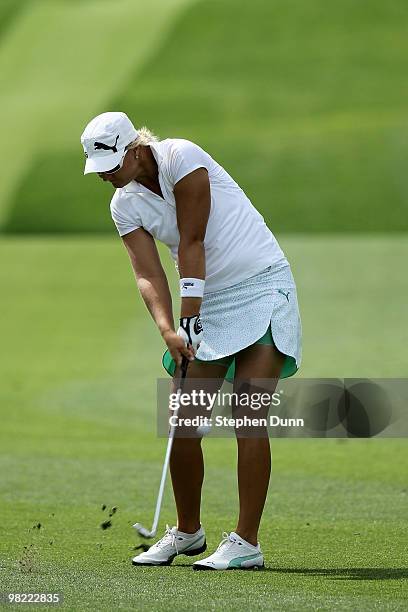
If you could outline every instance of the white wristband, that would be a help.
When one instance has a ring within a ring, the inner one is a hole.
[[[183,297],[203,297],[204,292],[205,280],[201,279],[193,278],[181,278],[180,281],[180,295],[183,299]]]

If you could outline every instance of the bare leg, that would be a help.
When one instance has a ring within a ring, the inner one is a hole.
[[[204,464],[200,438],[184,438],[175,436],[170,461],[170,469],[178,519],[177,526],[180,531],[187,533],[194,533],[200,528],[200,521],[201,492],[204,475]],[[212,379],[205,383],[206,390],[216,392],[221,387],[226,371],[225,367],[217,365],[203,364],[196,361],[189,364],[185,389],[188,393],[194,388],[198,390],[203,387],[203,380],[194,381],[194,379]]]
[[[187,533],[194,533],[200,528],[200,521],[201,490],[204,476],[204,470],[203,455],[201,445],[201,439],[190,438],[176,438],[174,439],[170,462],[170,467],[173,489],[177,510],[177,526],[180,531]]]
[[[238,451],[238,478],[239,500],[240,506],[238,524],[235,532],[253,545],[257,544],[258,531],[268,489],[271,467],[271,457],[269,440],[265,429],[262,437],[237,437]],[[272,379],[268,385],[268,392],[272,393],[276,386],[285,358],[274,346],[264,345],[252,345],[237,355],[236,368],[236,387],[244,380],[250,383],[250,379]],[[251,386],[245,388],[245,392],[251,392]]]

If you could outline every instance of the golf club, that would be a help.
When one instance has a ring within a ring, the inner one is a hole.
[[[137,531],[141,537],[148,539],[153,538],[156,534],[160,513],[164,489],[173,442],[175,433],[176,425],[172,425],[170,429],[166,453],[163,466],[161,480],[157,500],[153,523],[151,530],[149,530],[140,523],[135,523],[133,526]],[[177,398],[179,398],[183,390],[184,382],[186,377],[188,365],[188,358],[182,357],[181,372],[177,392]],[[179,405],[174,412],[174,415],[177,416],[179,408]]]

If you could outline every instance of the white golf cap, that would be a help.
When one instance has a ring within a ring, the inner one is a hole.
[[[96,172],[105,172],[119,165],[125,153],[125,148],[138,137],[138,133],[134,126],[126,114],[122,112],[107,112],[94,117],[86,127],[81,137],[81,142],[87,159],[85,166],[84,174]]]

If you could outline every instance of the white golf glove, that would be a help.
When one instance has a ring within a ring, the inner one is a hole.
[[[180,325],[177,331],[177,335],[183,338],[187,346],[191,346],[195,353],[199,347],[202,340],[203,334],[203,330],[200,315],[189,317],[184,317],[180,318]]]

